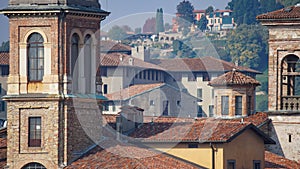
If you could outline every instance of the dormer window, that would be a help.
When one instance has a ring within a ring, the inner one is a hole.
[[[41,81],[43,80],[44,72],[44,40],[42,36],[38,33],[34,33],[30,35],[27,42],[28,54],[28,81]]]

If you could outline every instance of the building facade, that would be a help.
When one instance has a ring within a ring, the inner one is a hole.
[[[277,143],[276,145],[267,147],[273,152],[293,160],[300,161],[300,143],[296,140],[300,140],[300,95],[299,91],[300,63],[300,42],[299,38],[300,28],[299,29],[300,24],[299,20],[300,16],[300,5],[296,5],[286,8],[260,15],[257,18],[263,25],[268,27],[269,31],[269,107],[268,105],[269,113],[269,117],[273,120],[269,131],[272,137]]]
[[[85,114],[89,112],[90,118],[95,119],[93,115],[97,114],[98,109],[91,105],[89,97],[77,97],[77,93],[84,95],[95,93],[96,89],[96,55],[100,52],[95,48],[98,44],[98,34],[100,27],[100,23],[109,13],[102,10],[97,0],[45,0],[41,1],[29,0],[10,0],[8,7],[1,11],[9,18],[10,28],[10,71],[8,79],[8,89],[5,98],[7,102],[8,135],[7,168],[17,169],[22,168],[62,168],[77,158],[94,144],[91,137],[86,133],[82,124],[89,123],[89,119],[80,120],[78,114]],[[78,98],[77,104],[72,98]]]

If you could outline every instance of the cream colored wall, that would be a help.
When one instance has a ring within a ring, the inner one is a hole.
[[[212,168],[212,150],[209,144],[198,144],[200,148],[188,148],[188,144],[177,144],[179,145],[173,144],[147,144],[147,146],[152,147],[155,149],[166,153],[183,159],[194,163],[207,168]],[[216,159],[216,169],[222,169],[223,167],[223,160],[222,162],[223,156],[223,148],[219,147],[215,157]]]
[[[248,169],[253,168],[253,160],[261,160],[261,168],[265,167],[264,166],[264,142],[253,130],[247,130],[232,141],[228,143],[220,144],[212,144],[215,150],[215,169],[221,169],[226,168],[227,160],[236,160],[236,169]],[[188,143],[183,143],[176,145],[176,143],[172,144],[171,143],[163,144],[153,144],[148,143],[146,145],[155,149],[166,153],[183,159],[192,162],[201,166],[206,167],[210,169],[212,168],[212,149],[210,144],[198,144],[198,148],[188,148]]]
[[[209,81],[203,81],[203,78],[201,77],[197,77],[196,81],[188,81],[188,77],[183,75],[182,79],[181,83],[182,81],[183,86],[187,89],[190,94],[196,97],[197,97],[197,90],[198,88],[202,88],[202,102],[198,102],[198,104],[202,106],[203,111],[208,117],[209,113],[209,107],[210,105],[214,105],[213,89],[214,88],[208,85]],[[212,79],[215,78],[214,74],[212,78]]]
[[[236,168],[239,169],[249,169],[253,168],[253,160],[260,160],[261,162],[261,168],[264,168],[264,152],[265,154],[264,145],[264,141],[252,130],[247,130],[233,140],[232,142],[224,144],[224,166],[228,165],[227,164],[227,160],[236,160]]]

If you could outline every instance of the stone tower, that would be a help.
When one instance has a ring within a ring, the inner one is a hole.
[[[277,144],[269,147],[268,149],[278,154],[300,162],[300,83],[300,10],[300,4],[264,14],[260,15],[257,18],[263,25],[268,27],[269,33],[269,107],[269,116],[272,120],[272,124],[269,132]]]
[[[10,0],[7,8],[1,11],[9,18],[10,28],[10,73],[8,79],[8,91],[5,97],[7,102],[8,136],[7,168],[17,169],[22,168],[62,168],[67,165],[81,155],[95,144],[95,140],[101,136],[94,133],[94,138],[90,138],[90,132],[101,134],[101,120],[96,118],[99,113],[100,100],[96,92],[96,74],[99,61],[98,40],[100,29],[100,23],[109,13],[102,10],[97,0]],[[85,127],[86,123],[90,126]]]

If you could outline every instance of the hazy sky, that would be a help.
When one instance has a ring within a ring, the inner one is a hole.
[[[134,28],[137,27],[142,27],[144,22],[147,18],[155,16],[156,8],[163,8],[165,16],[165,21],[170,21],[173,16],[176,12],[176,6],[183,0],[122,0],[100,0],[101,6],[102,4],[102,9],[112,12],[103,23],[101,27],[108,29],[111,25],[116,24],[123,25],[127,24]],[[193,5],[195,9],[204,9],[211,5],[219,9],[224,9],[229,1],[230,0],[189,0]],[[8,26],[8,19],[4,16],[0,14],[0,43],[9,39]],[[8,0],[0,0],[0,9],[6,8]]]

